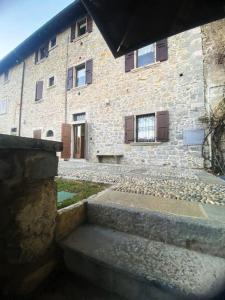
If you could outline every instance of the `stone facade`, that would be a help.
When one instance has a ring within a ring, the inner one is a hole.
[[[97,153],[118,153],[123,155],[121,163],[130,164],[172,165],[181,167],[202,168],[204,163],[201,153],[201,145],[185,145],[183,136],[184,130],[204,129],[205,125],[200,122],[198,118],[206,114],[203,69],[202,32],[200,27],[179,34],[168,39],[168,61],[159,62],[143,67],[134,69],[126,73],[124,56],[115,60],[95,24],[93,24],[93,31],[82,36],[70,43],[70,27],[57,34],[57,46],[50,50],[47,58],[35,64],[35,54],[28,56],[26,60],[21,126],[21,136],[32,137],[34,130],[41,129],[43,139],[47,139],[46,134],[48,130],[53,130],[54,134],[52,139],[61,141],[61,128],[63,123],[73,124],[73,114],[85,112],[88,129],[86,133],[86,147],[87,159],[91,161],[97,161]],[[136,116],[165,110],[169,112],[169,141],[162,143],[138,143],[124,144],[124,120],[126,116],[132,115]],[[0,80],[0,99],[9,98],[8,114],[0,115],[0,132],[9,134],[12,127],[18,127],[21,80],[22,76],[22,63],[10,70],[8,83],[4,83],[2,74]],[[90,59],[93,59],[93,83],[80,87],[74,87],[66,92],[66,85],[67,69],[76,66]],[[43,99],[35,102],[35,89],[37,80],[44,80]],[[54,87],[48,87],[48,80],[51,76],[55,76],[55,83]],[[72,128],[71,158],[73,156],[73,126]]]

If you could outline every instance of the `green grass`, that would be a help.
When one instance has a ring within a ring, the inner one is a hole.
[[[60,209],[68,206],[78,202],[100,192],[104,190],[107,186],[103,184],[84,181],[77,181],[62,179],[56,179],[57,186],[57,190],[58,192],[63,191],[74,193],[76,193],[73,198],[64,201],[60,203],[57,203],[57,208]]]

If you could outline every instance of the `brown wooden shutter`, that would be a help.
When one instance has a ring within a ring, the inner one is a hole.
[[[76,23],[73,23],[71,26],[71,32],[70,39],[72,43],[74,39],[75,39],[76,35]]]
[[[86,84],[91,84],[92,82],[93,65],[93,61],[92,59],[87,61],[86,62]]]
[[[157,141],[161,142],[165,142],[169,141],[169,112],[167,111],[160,111],[156,113],[157,135]]]
[[[164,40],[161,40],[157,42],[156,43],[156,60],[161,62],[167,60],[168,58],[168,43],[167,39],[162,39]]]
[[[93,28],[93,21],[90,15],[87,15],[87,32],[90,32],[88,33],[92,32]]]
[[[134,116],[128,116],[126,117],[125,118],[125,143],[128,144],[132,142],[134,142]]]
[[[41,132],[43,131],[39,130],[34,130],[33,133],[33,138],[37,139],[41,139]]]
[[[38,81],[36,84],[36,95],[35,100],[37,101],[42,99],[43,95],[43,81]]]
[[[125,55],[125,72],[128,72],[132,70],[133,68],[134,70],[134,52],[131,52]]]
[[[63,150],[61,154],[61,157],[65,159],[69,159],[71,156],[71,125],[69,124],[62,124],[61,136],[63,145]]]
[[[67,90],[69,90],[73,88],[73,67],[72,67],[68,69],[67,78]]]

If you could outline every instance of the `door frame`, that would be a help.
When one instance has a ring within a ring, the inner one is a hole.
[[[72,150],[71,154],[72,158],[77,159],[86,159],[86,122],[77,122],[72,124]],[[84,143],[83,145],[84,149],[83,153],[83,157],[78,158],[77,156],[76,158],[75,149],[75,137],[76,131],[75,133],[75,128],[79,126],[83,126],[84,130],[84,134],[83,143]]]

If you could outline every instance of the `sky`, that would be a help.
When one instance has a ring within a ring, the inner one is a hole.
[[[29,36],[36,30],[53,17],[59,12],[75,0],[0,0],[0,60],[5,56]]]

